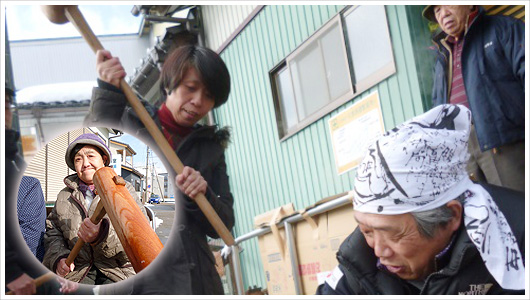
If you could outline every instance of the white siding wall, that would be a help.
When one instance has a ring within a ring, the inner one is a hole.
[[[203,11],[205,39],[206,45],[208,47],[215,51],[223,44],[238,27],[250,14],[256,7],[256,5],[207,5],[202,7]]]
[[[54,83],[85,81],[94,81],[97,76],[95,65],[95,55],[83,39],[79,38],[65,38],[15,42],[10,43],[15,86],[17,90],[31,86]],[[140,66],[140,59],[144,57],[149,46],[149,38],[145,36],[140,38],[136,34],[127,35],[100,37],[101,42],[105,48],[110,50],[113,55],[119,57],[128,75],[132,75],[134,68]]]

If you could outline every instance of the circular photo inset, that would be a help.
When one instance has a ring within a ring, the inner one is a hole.
[[[125,281],[146,268],[160,253],[169,237],[175,216],[174,183],[160,160],[150,148],[134,137],[114,129],[90,127],[77,129],[63,134],[52,140],[38,151],[28,164],[20,183],[17,202],[17,215],[22,236],[33,257],[60,279],[57,293],[91,294],[100,292],[100,286]],[[132,289],[121,283],[121,289],[108,293],[129,294]]]

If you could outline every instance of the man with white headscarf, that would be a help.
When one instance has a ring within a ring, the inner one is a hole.
[[[354,216],[359,226],[342,244],[337,255],[339,264],[317,290],[317,294],[525,294],[524,240],[525,228],[525,202],[523,193],[491,185],[479,185],[469,179],[466,172],[466,166],[469,155],[467,149],[470,126],[471,114],[466,107],[459,105],[440,105],[388,132],[369,148],[366,156],[358,168],[353,192],[354,200]]]

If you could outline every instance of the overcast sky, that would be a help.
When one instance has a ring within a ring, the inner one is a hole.
[[[64,24],[60,25],[51,23],[43,14],[39,5],[15,5],[15,2],[6,4],[6,16],[8,35],[10,41],[22,40],[44,39],[66,37],[80,36],[77,31],[72,25]],[[134,33],[138,33],[142,17],[141,16],[135,17],[130,13],[134,5],[79,5],[80,10],[96,35],[104,35]],[[24,4],[24,2],[19,3]]]
[[[124,135],[118,138],[114,138],[112,139],[127,144],[137,153],[133,159],[134,166],[139,172],[145,173],[145,169],[146,157],[147,146],[143,142],[128,134],[124,134]],[[152,165],[153,161],[158,174],[167,172],[164,166],[160,160],[152,150],[150,147],[149,165]]]

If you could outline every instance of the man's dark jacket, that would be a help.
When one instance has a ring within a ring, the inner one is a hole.
[[[215,267],[215,259],[207,242],[207,236],[214,238],[219,237],[195,202],[177,190],[175,197],[175,205],[176,213],[171,235],[159,256],[152,264],[135,277],[133,294],[223,294],[222,283]],[[175,152],[183,164],[199,171],[208,184],[208,190],[205,195],[229,231],[234,226],[233,200],[226,171],[224,151],[229,139],[229,132],[223,129],[219,130],[214,126],[203,126],[197,125],[192,132],[181,141]],[[139,138],[157,150],[156,145],[131,107],[127,105],[127,101],[123,94],[100,82],[104,88],[94,88],[90,111],[85,120],[86,124],[97,124],[120,129]],[[160,127],[155,107],[144,102],[147,111]],[[175,175],[167,162],[166,167],[170,173],[170,178],[174,181]],[[160,159],[165,161],[160,151],[156,151]]]
[[[327,285],[320,285],[316,293],[325,294],[361,294],[384,295],[406,295],[411,294],[440,295],[477,294],[486,290],[488,294],[524,294],[524,290],[520,291],[506,290],[500,287],[487,269],[478,250],[469,238],[464,226],[462,225],[456,234],[454,245],[451,247],[446,265],[436,272],[428,276],[421,290],[415,286],[393,274],[376,268],[377,259],[372,248],[368,246],[364,237],[358,228],[346,239],[340,247],[337,256],[340,268],[345,278],[334,291]],[[524,262],[525,244],[525,221],[524,210],[525,204],[524,193],[519,192],[497,186],[484,184],[484,188],[488,191],[504,214],[517,240]]]
[[[464,34],[464,42],[462,54],[462,74],[466,92],[481,150],[484,151],[510,143],[524,140],[525,136],[525,100],[525,27],[522,21],[506,16],[487,16],[481,7],[479,13]],[[434,66],[432,100],[434,106],[449,102],[452,79],[452,63],[453,57],[448,44],[445,40],[446,34],[442,32],[433,40],[437,49],[437,58]]]

